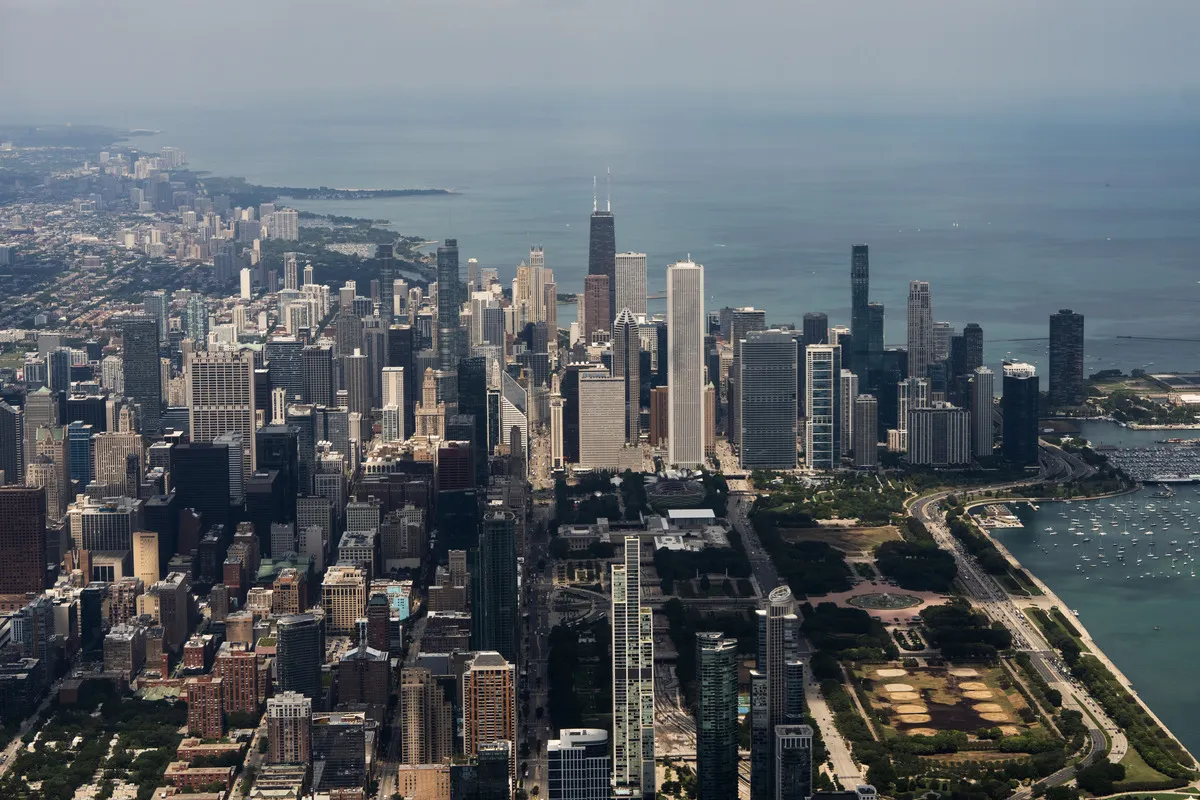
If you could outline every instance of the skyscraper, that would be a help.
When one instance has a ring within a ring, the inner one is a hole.
[[[1063,309],[1050,316],[1049,361],[1049,402],[1053,407],[1079,406],[1085,403],[1084,380],[1084,316],[1069,309]]]
[[[934,362],[934,330],[932,313],[930,288],[928,282],[915,280],[910,283],[908,300],[907,325],[908,377],[927,377],[930,364]]]
[[[43,488],[0,486],[0,546],[4,555],[0,562],[0,595],[18,595],[30,592],[40,593],[46,586],[46,502]]]
[[[143,295],[143,313],[155,321],[157,327],[159,345],[167,344],[169,300],[164,291],[152,291]]]
[[[778,725],[774,730],[775,738],[775,800],[807,800],[812,796],[813,748],[813,730],[809,725]]]
[[[699,699],[697,714],[696,773],[696,795],[699,800],[723,800],[736,797],[738,792],[738,665],[737,640],[726,638],[719,632],[700,632],[696,634],[697,652],[696,658]]]
[[[194,292],[187,299],[184,316],[184,330],[186,337],[192,339],[198,349],[204,349],[208,347],[209,315],[206,301],[203,295]]]
[[[269,371],[270,381],[272,388],[283,388],[285,392],[285,403],[303,402],[305,394],[305,364],[304,355],[306,348],[303,342],[294,336],[270,336],[264,346],[263,352]]]
[[[3,482],[10,484],[22,484],[24,479],[25,445],[24,415],[21,409],[8,404],[5,400],[0,400],[0,470],[3,474]]]
[[[797,352],[792,334],[779,330],[749,332],[741,342],[736,385],[738,389],[740,462],[742,469],[794,469],[797,462]]]
[[[460,308],[463,301],[461,287],[459,265],[459,251],[456,239],[447,239],[437,250],[438,294],[437,292],[438,364],[442,370],[452,370],[456,368],[459,359],[463,353],[464,339],[460,324]]]
[[[311,759],[312,699],[298,692],[284,691],[267,700],[268,741],[269,745],[267,764],[308,764]]]
[[[618,471],[629,464],[628,450],[625,445],[626,419],[627,415],[626,384],[622,378],[608,375],[602,371],[579,374],[578,396],[579,410],[579,465],[588,469]]]
[[[499,743],[507,743],[509,748],[509,779],[514,782],[516,777],[516,687],[515,664],[505,659],[499,652],[482,650],[467,663],[462,682],[463,699],[462,704],[464,740],[464,750],[467,755],[477,755],[484,746]]]
[[[342,367],[347,395],[346,407],[350,412],[360,414],[364,420],[369,418],[372,406],[371,399],[371,377],[367,358],[360,350],[356,349],[352,354],[340,357],[342,362]]]
[[[379,314],[385,328],[391,324],[394,314],[395,267],[394,244],[377,244],[375,257],[378,264],[378,277],[380,285],[380,309]]]
[[[237,433],[242,435],[244,461],[246,475],[254,472],[256,457],[254,360],[251,351],[212,351],[189,353],[186,364],[186,375],[191,441],[197,443],[209,443],[222,434]]]
[[[334,397],[333,368],[333,355],[331,346],[314,344],[305,346],[302,352],[302,377],[304,388],[304,402],[314,405],[332,406]]]
[[[853,449],[854,466],[859,467],[875,467],[878,462],[878,403],[873,395],[861,394],[854,398]],[[849,402],[849,398],[844,397],[843,402]]]
[[[703,409],[705,378],[703,341],[705,329],[704,296],[704,266],[688,261],[675,263],[668,268],[667,281],[668,365],[668,460],[670,464],[683,467],[695,467],[704,463],[704,430]]]
[[[308,613],[283,617],[279,620],[277,628],[277,649],[276,664],[278,675],[278,687],[281,692],[297,692],[319,703],[323,696],[321,676],[321,666],[324,660],[324,643],[320,623],[314,615]]]
[[[807,312],[803,315],[802,326],[803,339],[805,344],[829,344],[829,327],[827,314],[820,312]]]
[[[620,310],[614,322],[612,341],[612,376],[624,379],[625,395],[625,442],[636,445],[639,439],[640,397],[641,380],[640,375],[641,350],[639,329],[631,310],[627,307]]]
[[[580,332],[586,345],[592,343],[596,332],[611,331],[613,321],[611,305],[610,277],[606,275],[586,275],[584,281],[584,289],[582,305],[582,328]]]
[[[857,362],[859,355],[866,355],[869,351],[870,336],[869,287],[869,253],[868,244],[852,245],[851,274],[852,301],[851,306],[851,329],[852,345],[855,357],[852,361]],[[861,369],[856,362],[855,368]]]
[[[914,465],[940,467],[965,465],[971,461],[972,435],[969,412],[942,401],[935,401],[924,407],[910,409],[908,416],[907,443],[908,461]]]
[[[430,670],[417,667],[407,667],[402,670],[399,690],[401,727],[401,764],[437,764],[454,755],[454,714],[453,679],[445,680],[433,675]]]
[[[640,539],[636,536],[625,536],[623,563],[611,566],[612,606],[610,616],[612,622],[613,694],[613,787],[615,796],[653,800],[656,791],[654,732],[654,638],[652,608],[641,603],[640,566]]]
[[[994,442],[994,372],[986,367],[980,366],[975,369],[971,377],[970,413],[972,421],[972,450],[975,457],[989,457],[993,454]]]
[[[615,263],[616,288],[614,293],[615,301],[613,308],[615,312],[628,308],[634,316],[645,315],[647,311],[646,254],[642,253],[625,252],[616,255]]]
[[[472,650],[495,650],[513,664],[517,659],[517,626],[518,606],[515,514],[507,511],[490,511],[484,515],[471,581],[472,597]]]
[[[153,436],[161,433],[162,397],[163,393],[161,365],[159,359],[158,321],[149,317],[137,316],[126,319],[121,324],[123,347],[125,394],[137,404],[139,409],[137,417],[140,432]]]
[[[1002,404],[1003,426],[1003,457],[1016,464],[1033,465],[1038,463],[1038,431],[1039,387],[1035,369],[1032,365],[1017,362],[1004,364]]]
[[[559,738],[549,740],[547,744],[548,800],[608,800],[611,796],[611,761],[608,750],[608,733],[601,729],[565,729],[559,731]]]
[[[806,396],[805,403],[807,415],[805,442],[806,465],[811,469],[835,469],[840,463],[841,456],[840,421],[841,399],[841,349],[839,345],[808,345],[806,349]]]
[[[608,306],[611,310],[615,305],[615,291],[617,283],[615,271],[616,259],[615,222],[611,209],[611,197],[609,197],[604,211],[599,210],[597,199],[594,192],[593,212],[590,221],[588,275],[603,275],[608,277],[609,301]]]

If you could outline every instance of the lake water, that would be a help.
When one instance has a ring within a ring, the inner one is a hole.
[[[798,109],[594,100],[445,100],[433,103],[329,108],[277,108],[250,114],[183,112],[111,122],[161,129],[163,134],[138,144],[182,146],[194,167],[266,184],[389,188],[442,187],[459,191],[455,196],[297,204],[309,210],[390,220],[398,231],[431,239],[458,237],[463,259],[473,256],[508,280],[533,243],[543,244],[561,292],[580,291],[585,273],[593,175],[600,175],[600,204],[604,204],[604,168],[611,166],[618,249],[648,253],[650,292],[663,292],[666,264],[690,255],[705,266],[708,306],[753,305],[766,309],[771,322],[797,322],[805,311],[826,311],[834,323],[848,324],[850,244],[871,244],[872,298],[887,305],[886,341],[903,345],[908,281],[931,281],[935,319],[983,325],[990,365],[1009,355],[1032,361],[1045,373],[1047,314],[1067,306],[1087,315],[1087,368],[1191,369],[1200,364],[1194,305],[1199,298],[1200,126],[1196,122],[1019,117],[817,116]]]
[[[1200,685],[1186,679],[1200,650],[1200,571],[1195,560],[1200,556],[1200,486],[1179,484],[1172,499],[1152,498],[1158,487],[1107,500],[1044,503],[1036,513],[1023,504],[1016,509],[1025,529],[1000,529],[994,534],[1024,566],[1045,582],[1078,616],[1097,643],[1134,685],[1137,692],[1193,753],[1200,752]],[[1096,443],[1131,446],[1148,445],[1165,438],[1200,436],[1200,431],[1132,431],[1110,423],[1085,422],[1082,434]],[[1100,521],[1098,532],[1092,520]]]

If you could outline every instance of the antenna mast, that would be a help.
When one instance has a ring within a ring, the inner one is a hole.
[[[593,177],[593,213],[596,213],[598,210],[597,193],[597,182],[595,174]]]
[[[606,176],[606,184],[607,204],[606,211],[611,214],[611,167],[608,166]]]

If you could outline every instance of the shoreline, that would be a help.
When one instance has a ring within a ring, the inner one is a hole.
[[[1023,609],[1035,607],[1047,610],[1054,607],[1071,616],[1072,623],[1078,631],[1080,640],[1088,649],[1089,653],[1108,669],[1118,682],[1159,727],[1191,757],[1194,765],[1200,763],[1190,750],[1158,716],[1136,690],[1133,684],[1113,661],[1106,655],[1078,617],[1074,616],[1070,607],[1041,578],[1015,558],[1003,543],[991,535],[991,531],[977,524],[972,517],[971,522],[997,549],[1012,565],[1019,569],[1043,592],[1043,596],[1024,598],[1012,595],[1014,604]],[[1070,498],[1073,502],[1097,500],[1134,493],[1140,486],[1118,492],[1080,498]],[[1041,499],[1037,498],[1021,498],[1014,501],[999,498],[999,502],[1010,502],[1063,503],[1061,498]],[[969,514],[973,507],[997,503],[997,498],[990,498],[986,501],[974,501],[964,504],[964,513]]]

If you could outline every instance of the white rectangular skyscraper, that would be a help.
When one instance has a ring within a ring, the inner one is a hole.
[[[647,310],[646,265],[646,254],[628,252],[616,254],[616,271],[615,304],[612,310],[614,316],[627,308],[634,315],[645,315]]]
[[[703,343],[705,327],[703,266],[688,261],[672,264],[667,271],[668,380],[668,460],[673,466],[694,467],[704,464],[704,370]]]
[[[191,438],[192,442],[209,443],[222,434],[239,433],[242,437],[245,468],[247,475],[255,470],[255,403],[253,354],[249,351],[218,350],[189,353],[186,364],[186,380]]]

